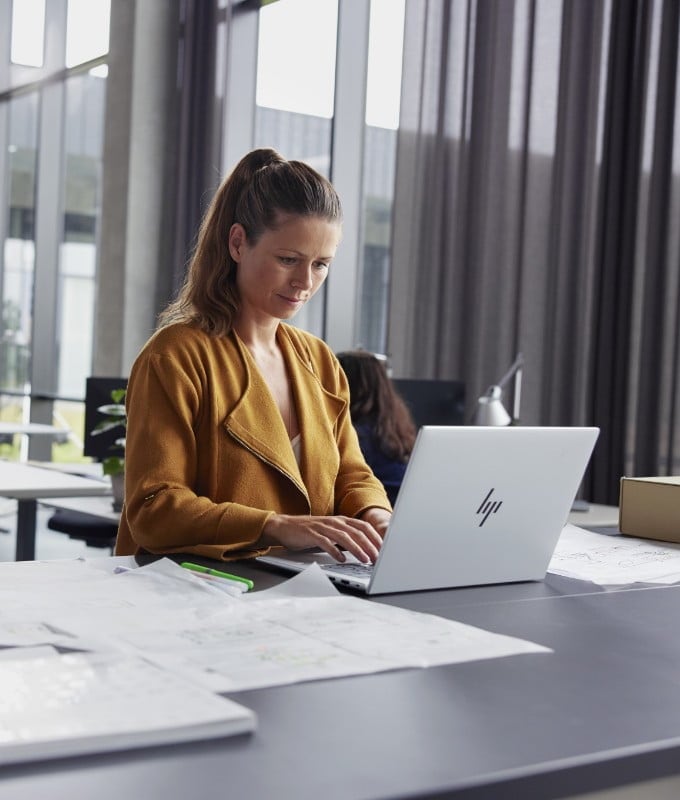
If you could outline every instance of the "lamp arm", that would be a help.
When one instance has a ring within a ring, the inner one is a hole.
[[[508,381],[523,367],[524,361],[521,351],[517,356],[515,360],[506,373],[500,380],[497,385],[503,388]]]
[[[521,366],[516,370],[515,377],[513,399],[513,420],[517,423],[520,418],[521,387],[522,381],[522,370]]]

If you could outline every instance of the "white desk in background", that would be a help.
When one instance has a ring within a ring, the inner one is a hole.
[[[26,461],[28,454],[28,438],[34,436],[58,438],[59,437],[67,437],[70,432],[68,428],[59,427],[48,424],[29,422],[10,422],[0,421],[0,437],[13,437],[18,434],[26,437],[26,441],[22,442],[20,450],[20,457],[22,461]]]
[[[595,527],[602,528],[618,528],[619,520],[619,508],[616,506],[611,506],[592,503],[589,503],[586,510],[572,510],[568,518],[568,522],[579,527],[591,528]]]
[[[18,434],[35,435],[46,435],[55,436],[68,435],[69,431],[68,429],[47,424],[37,423],[10,422],[0,421],[0,435],[14,435]]]
[[[41,504],[52,508],[76,511],[92,515],[117,524],[120,520],[120,512],[113,510],[113,503],[111,493],[106,495],[98,496],[76,497],[77,496],[52,498],[42,500]]]
[[[37,467],[14,461],[0,461],[0,496],[17,499],[16,560],[33,560],[35,556],[35,542],[37,501],[41,499],[63,497],[81,497],[111,494],[110,484],[102,480],[81,477],[61,472],[57,470]]]

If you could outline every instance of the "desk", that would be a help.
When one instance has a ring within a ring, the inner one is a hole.
[[[612,506],[590,503],[586,511],[572,511],[568,517],[568,522],[576,526],[588,528],[595,527],[618,528],[619,522],[619,510],[618,506]]]
[[[105,495],[81,497],[67,497],[51,498],[42,500],[41,504],[52,508],[76,511],[93,515],[110,522],[118,523],[120,520],[121,512],[113,510],[113,499],[110,492]]]
[[[46,424],[38,423],[22,423],[0,422],[0,436],[7,435],[13,436],[17,434],[32,435],[65,436],[69,433],[68,429]]]
[[[21,422],[17,423],[0,421],[0,436],[8,436],[13,438],[17,434],[29,437],[35,436],[56,438],[61,437],[68,437],[70,430],[66,428],[59,427],[47,424],[28,422]],[[28,440],[21,443],[20,452],[20,457],[22,461],[26,461],[28,454]]]
[[[96,797],[100,800],[145,800],[149,798],[206,800],[219,796],[285,800],[343,800],[408,797],[486,799],[520,797],[524,800],[566,797],[680,773],[680,637],[675,622],[680,614],[680,586],[607,592],[588,584],[550,575],[542,582],[394,595],[369,600],[434,613],[500,633],[526,638],[554,648],[553,654],[525,655],[425,669],[404,670],[237,693],[230,696],[256,711],[260,722],[254,735],[193,744],[3,768],[0,786],[1,797]],[[279,574],[254,563],[234,562],[229,570],[256,580],[259,589],[279,582]]]
[[[16,543],[16,560],[33,560],[35,556],[35,535],[37,500],[43,498],[102,495],[111,493],[109,482],[66,474],[53,469],[44,469],[18,462],[0,461],[0,495],[18,500]]]

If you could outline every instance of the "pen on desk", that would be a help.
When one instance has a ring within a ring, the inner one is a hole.
[[[180,566],[187,569],[197,572],[234,581],[245,584],[247,588],[246,590],[254,588],[254,584],[252,580],[214,569],[189,562],[181,562]]]

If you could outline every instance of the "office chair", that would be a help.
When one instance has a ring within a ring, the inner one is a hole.
[[[84,541],[87,546],[101,548],[108,548],[112,554],[115,544],[118,526],[116,522],[110,521],[89,513],[67,509],[57,509],[47,522],[47,528],[67,534],[71,539]]]
[[[112,431],[95,436],[90,433],[101,419],[101,415],[98,411],[98,407],[111,403],[111,390],[127,387],[127,378],[91,377],[86,379],[84,454],[101,461],[110,454],[117,454],[114,444],[116,438],[120,437],[120,432]],[[87,546],[103,548],[108,548],[113,552],[118,526],[116,522],[85,512],[68,509],[57,509],[47,522],[48,528],[68,535],[71,539],[84,541]]]

